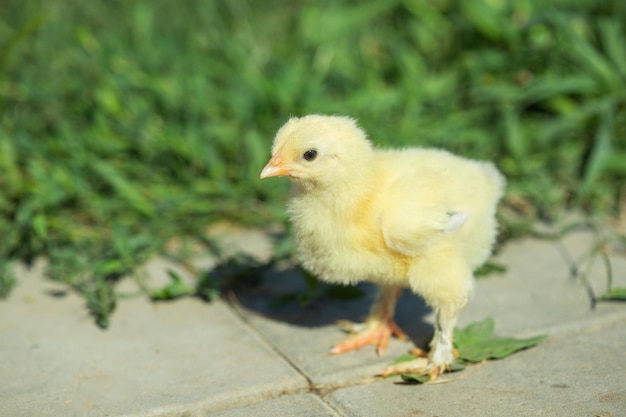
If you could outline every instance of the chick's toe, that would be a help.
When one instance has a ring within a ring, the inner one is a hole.
[[[393,318],[397,301],[403,290],[401,287],[391,286],[381,286],[378,291],[375,302],[372,306],[368,319],[363,324],[356,324],[348,322],[339,323],[341,327],[353,334],[345,340],[341,342],[331,349],[330,354],[340,354],[361,348],[368,345],[377,345],[377,355],[382,355],[386,352],[391,336],[396,336],[399,340],[404,340],[408,338],[406,334],[395,322]]]
[[[412,360],[391,365],[385,368],[381,374],[384,377],[401,374],[408,374],[427,375],[430,380],[435,380],[442,374],[449,369],[449,365],[434,362],[427,358],[419,357]]]
[[[341,327],[346,328],[350,327],[348,330],[355,333],[348,338],[334,346],[330,351],[331,354],[340,354],[355,350],[370,345],[377,345],[377,355],[382,355],[386,352],[390,339],[392,335],[401,340],[407,339],[407,335],[395,322],[391,317],[383,319],[370,319],[364,323],[360,324],[352,324],[348,327],[344,322]]]

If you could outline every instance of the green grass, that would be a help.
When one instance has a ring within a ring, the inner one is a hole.
[[[437,146],[472,157],[496,161],[510,181],[502,217],[505,238],[520,236],[536,219],[551,220],[566,208],[579,208],[604,215],[618,214],[626,167],[626,2],[581,0],[548,2],[537,0],[506,1],[470,0],[342,1],[230,0],[205,2],[148,0],[97,2],[48,0],[4,1],[0,29],[0,295],[6,295],[14,281],[5,265],[14,260],[30,261],[42,255],[50,258],[49,277],[66,283],[83,294],[98,322],[105,327],[116,300],[115,282],[157,252],[174,236],[201,236],[206,226],[221,218],[252,224],[286,220],[282,206],[288,189],[286,182],[262,183],[257,176],[269,154],[273,133],[289,116],[315,112],[347,114],[356,117],[376,143],[387,146]]]

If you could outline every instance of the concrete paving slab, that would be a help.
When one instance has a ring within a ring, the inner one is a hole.
[[[593,247],[596,241],[592,233],[585,231],[569,233],[561,242],[555,242],[533,239],[522,239],[508,244],[495,260],[508,268],[505,274],[484,278],[477,281],[475,297],[462,313],[459,324],[463,325],[490,316],[494,317],[496,324],[496,332],[502,335],[530,336],[540,331],[553,335],[560,332],[574,332],[589,325],[598,320],[618,320],[626,314],[626,309],[623,303],[600,302],[592,309],[590,299],[580,278],[573,277],[571,271],[574,260],[578,260]],[[601,260],[597,258],[589,270],[588,279],[596,296],[607,290],[607,273]],[[622,256],[610,256],[613,272],[613,286],[618,287],[626,287],[626,259]],[[588,264],[584,262],[578,262],[577,268],[582,272],[587,268]]]
[[[440,382],[421,385],[406,385],[388,380],[336,390],[325,399],[345,415],[355,417],[386,416],[390,417],[421,416],[471,417],[508,416],[565,416],[614,417],[626,415],[626,386],[624,382],[624,371],[626,367],[626,355],[622,354],[626,331],[626,320],[576,335],[553,337],[532,349],[518,353],[501,361],[494,361],[472,366],[460,373],[446,376]]]
[[[626,305],[622,303],[601,303],[592,311],[583,284],[570,276],[571,262],[593,245],[592,235],[588,232],[568,234],[563,243],[523,240],[511,243],[495,259],[509,267],[505,274],[478,280],[475,298],[460,317],[460,326],[492,315],[499,335],[529,336],[548,332],[550,339],[536,348],[447,377],[454,379],[453,383],[407,386],[371,377],[415,344],[425,346],[432,334],[432,314],[419,298],[407,292],[400,299],[396,319],[412,338],[411,342],[392,341],[387,356],[378,359],[373,347],[340,356],[328,356],[327,349],[345,336],[334,324],[339,319],[358,321],[366,317],[375,287],[362,284],[367,296],[354,302],[323,297],[312,301],[305,309],[293,303],[271,307],[277,296],[306,290],[305,282],[289,264],[267,273],[261,286],[244,289],[230,295],[231,306],[221,301],[208,304],[189,298],[170,303],[150,303],[142,297],[120,301],[109,331],[100,331],[87,314],[82,299],[51,282],[40,279],[41,268],[19,272],[18,286],[9,299],[0,303],[0,416],[86,416],[121,415],[174,417],[260,415],[572,415],[625,416],[626,394],[619,378],[625,366],[621,348],[625,339]],[[225,248],[233,252],[242,250],[266,260],[271,246],[266,234],[228,233]],[[177,268],[159,258],[151,263],[145,274],[148,281],[157,286],[167,281],[166,270]],[[604,292],[607,275],[598,261],[588,277],[595,293]],[[626,286],[626,260],[616,257],[612,259],[614,286]],[[130,294],[137,289],[130,280],[118,288]],[[328,394],[321,400],[314,393]]]
[[[294,291],[305,291],[302,277],[296,271],[288,270],[265,278],[263,286],[251,292],[237,292],[237,308],[240,314],[270,343],[310,379],[311,383],[319,387],[329,387],[368,380],[378,373],[395,358],[405,353],[413,346],[413,342],[392,340],[385,356],[378,357],[373,346],[343,355],[334,356],[327,354],[330,348],[347,336],[336,324],[337,320],[344,319],[358,322],[363,320],[366,316],[375,292],[374,285],[360,285],[367,295],[358,301],[349,301],[324,298],[314,301],[304,308],[296,303],[281,306],[277,308],[271,307],[271,302],[279,295]],[[421,300],[412,297],[412,302],[402,302],[397,322],[409,333],[418,337],[430,335],[430,326],[421,320],[407,320],[407,317],[420,317],[429,312]],[[406,294],[403,298],[412,296]],[[426,337],[421,342],[426,343]]]
[[[41,278],[41,266],[28,271],[21,271],[17,287],[8,300],[0,304],[0,416],[36,416],[179,415],[183,412],[199,412],[244,404],[288,393],[306,391],[309,383],[252,331],[221,301],[208,304],[192,298],[170,303],[151,303],[142,297],[120,302],[110,329],[106,331],[99,330],[87,315],[82,299],[71,293],[65,294],[64,288]]]
[[[318,396],[310,394],[300,394],[281,397],[263,402],[227,410],[212,413],[202,414],[207,417],[276,417],[340,417],[330,406],[321,400]]]
[[[271,301],[281,294],[305,291],[305,286],[297,271],[287,269],[271,273],[265,277],[263,285],[251,291],[243,291],[237,294],[242,316],[311,380],[313,384],[323,389],[344,384],[357,383],[373,376],[397,357],[405,353],[415,344],[425,348],[432,334],[433,316],[420,298],[406,291],[399,303],[396,318],[399,324],[412,337],[412,342],[392,341],[385,357],[377,358],[373,347],[338,356],[327,355],[328,348],[345,336],[334,323],[340,319],[361,320],[366,316],[375,288],[370,285],[362,286],[369,296],[352,302],[323,299],[314,301],[304,309],[294,304],[277,308],[270,307]],[[494,260],[507,266],[507,273],[477,280],[475,297],[462,313],[459,322],[460,327],[492,315],[496,322],[496,334],[523,337],[546,333],[551,334],[574,332],[593,326],[598,320],[619,321],[626,317],[626,308],[620,303],[599,303],[595,310],[591,309],[589,299],[580,279],[572,278],[570,259],[577,259],[594,245],[593,235],[588,231],[570,233],[562,242],[528,239],[510,243]],[[606,285],[606,274],[600,262],[596,262],[595,267],[590,270],[589,279],[597,294],[604,292]],[[612,257],[614,286],[626,286],[626,260],[622,257]]]

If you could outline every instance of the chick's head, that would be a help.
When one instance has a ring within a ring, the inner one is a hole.
[[[260,178],[266,178],[276,176],[286,176],[303,185],[322,187],[342,181],[348,181],[360,172],[366,172],[368,168],[368,159],[372,153],[372,147],[365,134],[357,125],[353,119],[341,116],[308,115],[300,118],[292,118],[278,130],[272,148],[272,157],[261,173]]]

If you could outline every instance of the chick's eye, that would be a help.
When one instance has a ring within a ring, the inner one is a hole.
[[[316,159],[318,153],[317,152],[315,149],[309,149],[303,154],[303,158],[307,161],[312,161]]]

